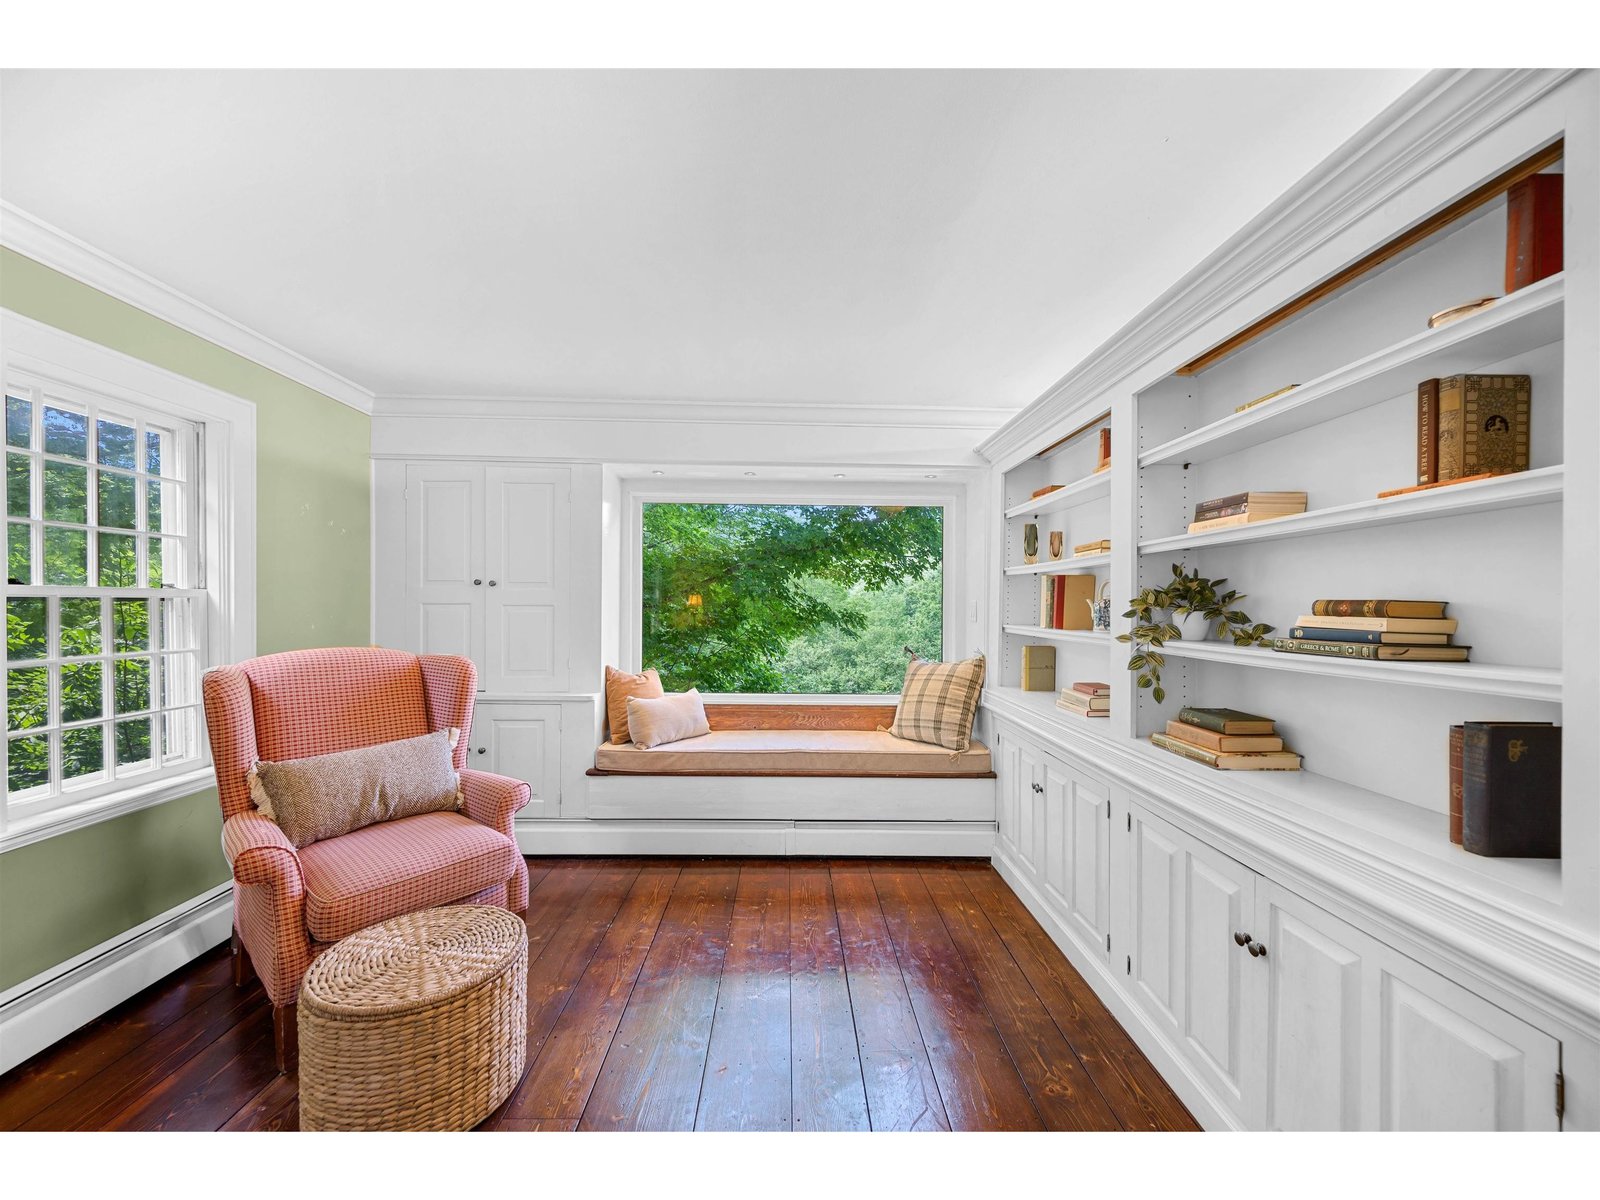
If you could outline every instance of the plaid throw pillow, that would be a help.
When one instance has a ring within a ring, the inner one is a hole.
[[[898,738],[937,745],[962,753],[969,748],[974,717],[985,674],[985,659],[980,657],[957,662],[928,662],[915,658],[909,663],[894,723],[890,732]]]

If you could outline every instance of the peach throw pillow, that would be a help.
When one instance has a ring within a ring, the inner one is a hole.
[[[651,668],[639,674],[626,673],[607,666],[604,675],[607,715],[611,743],[620,745],[631,741],[628,712],[629,697],[658,698],[664,694],[657,671]]]
[[[683,693],[667,694],[655,699],[627,698],[628,724],[635,745],[645,749],[704,735],[711,732],[702,699],[695,688]]]

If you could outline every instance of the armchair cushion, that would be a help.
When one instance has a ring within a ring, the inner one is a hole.
[[[324,942],[335,941],[392,916],[458,901],[512,878],[522,860],[513,840],[456,812],[436,812],[388,821],[303,847],[297,851],[305,881],[305,924],[314,939]]]
[[[347,751],[275,763],[259,761],[249,773],[252,797],[260,811],[278,824],[291,843],[300,848],[382,822],[419,814],[457,809],[460,805],[460,782],[452,761],[454,729]]]

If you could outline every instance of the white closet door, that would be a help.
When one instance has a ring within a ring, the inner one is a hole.
[[[1068,917],[1070,927],[1082,943],[1098,957],[1105,958],[1109,920],[1109,788],[1077,767],[1047,754],[1043,769],[1045,820],[1043,879],[1045,890]]]
[[[1016,788],[1017,810],[1013,837],[1018,867],[1030,881],[1037,883],[1041,880],[1044,856],[1046,812],[1041,778],[1044,772],[1042,755],[1035,747],[1021,743],[1018,747],[1017,766],[1018,784]]]
[[[568,618],[570,542],[570,471],[560,469],[489,466],[486,470],[485,536],[487,588],[484,659],[480,665],[481,687],[490,694],[520,694],[563,691],[568,685]]]
[[[532,794],[529,804],[517,813],[518,820],[559,816],[560,786],[561,710],[560,704],[488,703],[476,706],[468,766],[529,783]]]
[[[406,467],[405,574],[402,627],[405,647],[421,654],[453,654],[467,656],[483,669],[484,547],[482,517],[483,467],[464,463],[414,463]]]

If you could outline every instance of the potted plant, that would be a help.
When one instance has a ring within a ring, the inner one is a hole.
[[[1187,628],[1191,640],[1202,640],[1209,634],[1211,624],[1219,619],[1224,623],[1222,631],[1231,636],[1235,645],[1245,646],[1263,643],[1274,627],[1252,622],[1248,615],[1234,607],[1244,596],[1235,590],[1222,591],[1227,579],[1211,580],[1173,564],[1173,578],[1162,587],[1144,589],[1130,601],[1130,609],[1123,615],[1136,621],[1131,633],[1118,635],[1118,640],[1133,646],[1127,669],[1137,673],[1137,687],[1152,688],[1157,704],[1165,700],[1160,671],[1166,661],[1159,648],[1169,640],[1182,639]]]

